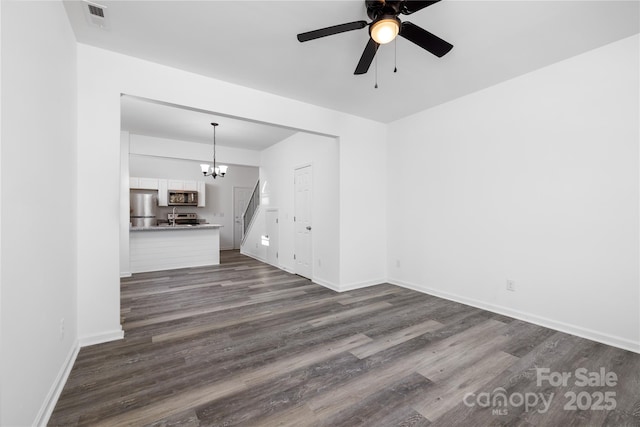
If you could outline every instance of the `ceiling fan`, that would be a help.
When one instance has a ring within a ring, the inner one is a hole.
[[[354,74],[366,74],[374,58],[380,44],[386,44],[399,35],[437,56],[442,57],[452,49],[453,45],[412,23],[407,21],[403,22],[397,16],[401,14],[408,15],[441,1],[439,0],[426,1],[400,0],[365,0],[367,14],[372,21],[370,24],[363,20],[333,26],[303,33],[296,35],[299,41],[304,42],[349,31],[361,29],[369,26],[370,38],[357,65]]]

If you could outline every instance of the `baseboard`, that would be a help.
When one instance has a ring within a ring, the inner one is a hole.
[[[369,287],[381,284],[387,282],[384,280],[373,280],[342,285],[339,285],[332,282],[326,281],[322,279],[314,278],[312,282],[316,283],[328,288],[337,292],[345,292],[357,289]]]
[[[125,278],[133,276],[131,272],[121,272],[120,274],[120,278]]]
[[[54,382],[51,387],[43,404],[34,421],[34,425],[39,426],[46,426],[51,416],[72,369],[80,349],[79,342],[76,340],[74,344],[71,348]]]
[[[312,282],[337,292],[342,292],[340,286],[331,282],[323,280],[323,279],[314,278],[313,277]]]
[[[274,266],[288,273],[292,274],[296,274],[295,271],[292,270],[286,267],[280,265],[276,265]]]
[[[266,263],[268,264],[266,260],[259,256],[248,252],[246,252],[241,249],[240,252],[241,254],[257,260],[261,262]]]
[[[124,332],[121,328],[120,330],[116,330],[94,335],[81,337],[79,340],[80,347],[84,347],[122,339],[124,338]]]
[[[383,279],[377,279],[375,280],[371,280],[340,285],[340,292],[344,292],[359,289],[373,286],[385,283],[387,283],[387,281]]]
[[[543,317],[530,313],[511,309],[507,307],[492,304],[477,300],[464,297],[458,295],[440,291],[423,286],[399,280],[390,278],[388,283],[434,296],[464,304],[531,323],[551,329],[619,348],[636,353],[640,353],[640,342],[636,342],[620,337],[603,333],[593,330]]]
[[[311,279],[312,282],[320,285],[337,292],[344,292],[357,289],[373,286],[378,284],[385,283],[385,280],[372,280],[368,281],[349,284],[345,285],[341,285],[322,279],[316,278]],[[252,258],[267,264],[271,265],[284,271],[291,274],[296,274],[295,272],[285,267],[278,265],[274,265],[270,264],[264,259],[256,255],[246,252],[241,249],[241,254]]]
[[[274,265],[269,263],[264,259],[260,257],[253,254],[247,252],[243,252],[241,248],[241,254],[257,260],[264,263],[272,266],[291,274],[296,274],[295,272],[283,266],[279,265]],[[331,282],[322,279],[314,278],[310,280],[313,281],[312,282],[328,288],[337,292],[343,292],[340,286]],[[375,283],[381,283],[380,281]]]

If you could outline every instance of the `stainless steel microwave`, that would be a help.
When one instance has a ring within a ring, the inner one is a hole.
[[[167,198],[169,206],[198,206],[198,191],[178,190],[169,190],[168,193],[168,198]]]

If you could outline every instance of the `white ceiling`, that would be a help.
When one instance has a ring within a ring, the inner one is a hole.
[[[401,38],[397,41],[398,72],[394,74],[394,43],[379,48],[377,76],[379,88],[374,90],[375,70],[373,65],[366,75],[355,76],[353,72],[368,38],[367,28],[302,43],[297,42],[296,34],[332,25],[359,20],[368,20],[363,1],[106,1],[98,0],[106,8],[110,29],[104,30],[89,24],[82,11],[82,3],[78,1],[65,2],[65,6],[78,41],[245,86],[383,122],[390,122],[637,33],[640,29],[639,1],[473,1],[445,0],[401,19],[413,22],[453,44],[453,51],[440,59]]]
[[[213,140],[213,131],[212,122],[220,124],[216,130],[216,145],[260,151],[289,137],[298,132],[291,129],[216,115],[205,111],[148,100],[133,96],[123,95],[121,99],[121,128],[132,133],[176,140],[212,144]]]

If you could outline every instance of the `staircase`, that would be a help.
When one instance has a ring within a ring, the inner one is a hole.
[[[260,204],[260,199],[259,186],[260,182],[259,179],[255,186],[248,204],[242,216],[242,243],[244,243],[245,238],[255,216]]]

